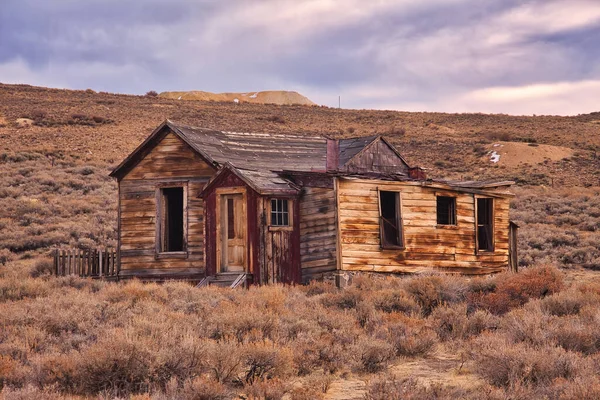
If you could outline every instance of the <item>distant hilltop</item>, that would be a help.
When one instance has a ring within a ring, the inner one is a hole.
[[[310,99],[294,91],[266,91],[239,93],[214,93],[202,91],[183,91],[179,92],[164,92],[159,94],[160,97],[172,99],[187,100],[213,101],[226,102],[233,102],[237,103],[242,102],[266,104],[291,105],[316,105]]]

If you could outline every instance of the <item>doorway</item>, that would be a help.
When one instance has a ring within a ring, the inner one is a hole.
[[[479,251],[494,252],[493,222],[494,220],[493,205],[493,198],[477,198],[476,208],[477,210],[476,214],[477,218],[476,225],[477,223],[477,250]]]
[[[246,271],[246,261],[247,255],[246,249],[247,237],[246,233],[247,227],[246,208],[244,202],[245,196],[240,192],[235,194],[224,194],[220,196],[220,218],[219,247],[220,251],[218,272],[242,272]]]

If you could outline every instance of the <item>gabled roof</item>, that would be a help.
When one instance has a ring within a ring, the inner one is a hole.
[[[343,166],[366,147],[379,137],[377,134],[372,136],[362,137],[357,138],[341,139],[339,141],[339,167]]]
[[[262,195],[278,194],[279,195],[296,195],[301,189],[290,181],[271,171],[257,171],[238,168],[227,162],[223,166],[216,175],[211,178],[209,182],[205,186],[200,197],[219,181],[222,176],[227,173],[232,173],[243,181],[256,192]]]
[[[390,148],[407,167],[409,167],[407,162],[393,145],[381,135],[374,135],[372,136],[344,139],[339,140],[339,168],[343,168],[347,164],[355,157],[368,149],[378,141],[382,142]]]
[[[237,167],[256,170],[269,170],[322,171],[326,170],[326,138],[317,136],[304,136],[288,134],[226,132],[177,124],[166,120],[116,168],[109,174],[114,177],[122,177],[140,161],[164,136],[166,130],[170,130],[186,143],[208,163],[216,168],[228,162]]]
[[[306,172],[327,170],[327,139],[320,136],[309,136],[275,133],[247,133],[220,131],[183,125],[166,120],[118,166],[109,175],[121,179],[159,143],[169,131],[175,134],[212,167],[216,169],[228,162],[237,168],[258,171],[299,171]],[[376,135],[365,137],[339,140],[338,168],[342,168],[354,158],[379,141],[383,142],[408,166],[406,162],[395,148],[383,137]]]
[[[237,167],[249,169],[264,170],[281,170],[286,169],[302,171],[321,170],[326,169],[326,139],[322,137],[315,137],[286,134],[226,132],[174,124],[169,121],[169,126],[187,142],[212,160],[221,165],[228,162]]]

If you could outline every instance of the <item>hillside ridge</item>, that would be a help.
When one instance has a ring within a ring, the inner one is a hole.
[[[237,92],[215,93],[203,91],[169,91],[160,93],[159,97],[171,99],[182,100],[214,101],[223,102],[269,104],[286,105],[317,105],[306,97],[295,91],[271,90],[273,91],[241,92]]]

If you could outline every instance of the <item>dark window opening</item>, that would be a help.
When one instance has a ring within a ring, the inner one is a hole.
[[[228,198],[227,201],[227,235],[228,239],[233,239],[236,237],[235,232],[234,205],[234,199],[232,198]]]
[[[184,191],[182,187],[176,187],[174,188],[167,188],[161,189],[161,196],[163,205],[162,209],[163,213],[162,218],[162,245],[161,252],[175,252],[184,250]]]
[[[437,225],[456,225],[456,197],[437,196]]]
[[[478,250],[483,251],[494,251],[493,228],[493,199],[487,198],[477,198],[477,228]]]
[[[271,226],[289,226],[289,220],[288,199],[271,199]]]
[[[401,223],[399,193],[397,192],[380,191],[380,209],[381,213],[380,222],[380,231],[382,247],[401,247],[403,243],[402,236],[402,228]]]

